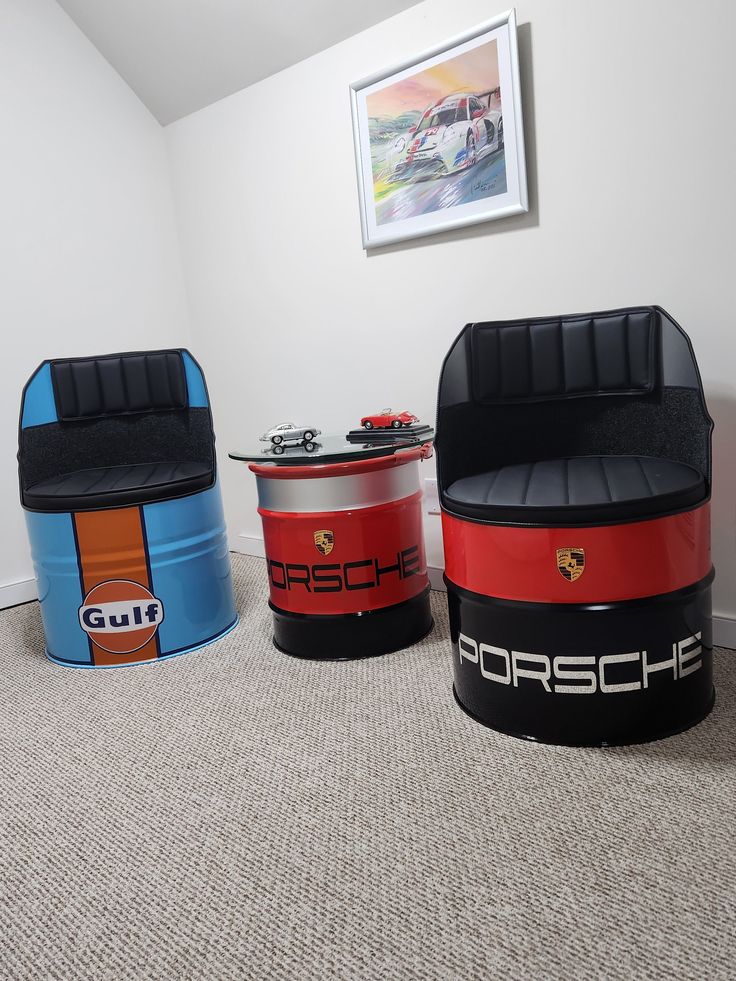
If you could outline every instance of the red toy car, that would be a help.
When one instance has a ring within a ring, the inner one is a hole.
[[[394,428],[398,429],[404,426],[409,426],[419,421],[415,415],[406,411],[395,413],[389,408],[385,408],[379,413],[361,418],[361,426],[368,430],[376,428]]]

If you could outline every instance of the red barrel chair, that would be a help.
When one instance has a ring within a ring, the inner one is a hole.
[[[436,445],[454,669],[454,691],[459,704],[473,717],[502,732],[554,743],[592,745],[644,741],[688,728],[703,718],[712,707],[710,513],[712,421],[707,411],[696,361],[688,337],[664,310],[654,305],[587,314],[466,325],[445,359],[440,378]]]

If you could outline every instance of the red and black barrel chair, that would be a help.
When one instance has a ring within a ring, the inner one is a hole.
[[[664,310],[653,305],[587,314],[467,325],[452,346],[441,371],[436,442],[456,698],[468,714],[502,732],[549,742],[586,745],[644,741],[686,729],[707,715],[713,703],[711,619],[710,495],[712,421],[706,409],[698,368],[688,337]]]
[[[188,351],[176,349],[44,361],[27,381],[22,397],[18,452],[21,502],[24,509],[35,567],[49,659],[61,664],[78,667],[103,667],[147,663],[199,648],[225,634],[237,623],[224,518],[217,477],[214,434],[207,390],[202,370]]]

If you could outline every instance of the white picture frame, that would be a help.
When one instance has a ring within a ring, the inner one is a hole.
[[[351,84],[350,91],[363,246],[368,249],[529,211],[515,9],[511,9],[410,59]]]

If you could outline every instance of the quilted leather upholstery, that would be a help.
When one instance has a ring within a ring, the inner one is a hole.
[[[212,418],[200,369],[187,351],[173,350],[127,353],[45,362],[38,368],[24,390],[18,453],[21,499],[24,508],[42,512],[65,512],[133,506],[176,499],[212,487],[217,479]],[[49,373],[55,406],[51,420],[22,425],[27,399],[41,399],[48,415]],[[189,377],[194,384],[194,405],[190,404]]]
[[[472,340],[473,391],[475,400],[480,403],[555,399],[605,394],[649,393],[657,383],[657,325],[653,311],[649,308],[587,316],[473,325]]]
[[[574,513],[576,523],[634,520],[675,511],[699,503],[705,495],[705,480],[695,468],[678,462],[642,456],[586,456],[510,465],[455,481],[446,492],[446,506],[455,513],[480,520],[532,524],[565,524]]]
[[[51,372],[59,419],[63,422],[113,415],[187,408],[187,390],[185,373],[181,354],[176,350],[141,353],[51,362]]]
[[[96,468],[61,474],[28,487],[25,493],[26,506],[32,509],[47,511],[70,511],[88,509],[92,500],[96,508],[137,505],[158,500],[162,497],[173,498],[205,489],[212,483],[211,467],[192,461],[183,461]]]

